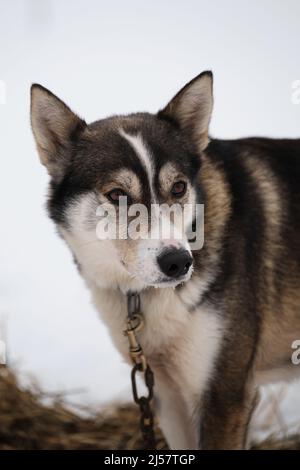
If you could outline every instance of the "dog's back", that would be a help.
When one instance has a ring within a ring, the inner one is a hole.
[[[255,138],[249,138],[232,141],[213,140],[207,150],[207,165],[213,166],[215,174],[221,174],[225,185],[220,190],[230,209],[227,215],[223,233],[219,273],[207,296],[215,300],[221,292],[223,300],[225,293],[235,300],[235,305],[252,317],[254,333],[261,340],[257,356],[257,368],[263,368],[291,362],[292,341],[300,338],[300,189],[300,140]],[[204,187],[211,184],[204,177]],[[205,240],[209,240],[210,234],[205,233]],[[246,304],[248,308],[241,308]]]

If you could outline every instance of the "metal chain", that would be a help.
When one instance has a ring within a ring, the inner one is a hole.
[[[128,303],[128,311],[127,328],[123,333],[128,337],[129,343],[129,352],[134,365],[131,372],[131,377],[133,397],[140,409],[140,427],[144,442],[144,446],[146,450],[155,450],[156,446],[154,430],[154,419],[150,403],[153,397],[154,377],[152,370],[147,362],[140,344],[135,334],[142,329],[144,323],[140,308],[140,296],[136,293],[130,293],[127,295]],[[148,392],[148,396],[139,396],[137,387],[136,378],[137,372],[141,372],[143,375],[144,382]]]
[[[146,366],[146,370],[144,372],[144,379],[148,392],[148,396],[138,396],[137,390],[136,379],[136,373],[141,370],[140,364],[134,364],[131,374],[132,386],[134,400],[138,405],[140,409],[140,427],[142,434],[146,450],[154,450],[156,447],[154,431],[154,419],[150,403],[153,397],[154,376],[152,371],[149,365]]]

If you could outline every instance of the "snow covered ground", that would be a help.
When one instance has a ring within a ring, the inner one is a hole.
[[[89,295],[74,266],[68,250],[57,236],[51,222],[47,219],[44,208],[47,180],[46,172],[39,163],[29,125],[29,90],[31,82],[38,82],[51,89],[88,121],[116,113],[126,113],[139,110],[157,111],[187,81],[204,69],[211,68],[215,74],[215,108],[211,135],[228,138],[250,135],[258,135],[299,137],[300,105],[293,104],[292,95],[293,82],[300,79],[299,28],[300,6],[299,1],[259,0],[244,2],[236,0],[141,2],[134,0],[123,1],[72,0],[16,0],[12,3],[0,0],[0,155],[1,159],[0,188],[0,319],[7,346],[9,362],[17,367],[22,378],[35,377],[46,391],[71,391],[69,399],[73,402],[98,406],[110,400],[130,397],[128,369],[112,346],[105,327],[90,304]],[[288,389],[288,396],[281,400],[284,419],[300,421],[300,394],[298,385]]]

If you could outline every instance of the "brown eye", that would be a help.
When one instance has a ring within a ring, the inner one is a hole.
[[[106,198],[107,196],[109,200],[114,203],[118,203],[121,196],[122,197],[127,197],[127,201],[129,204],[129,196],[121,189],[113,189],[113,190],[106,194]]]
[[[173,195],[176,197],[181,197],[185,194],[186,190],[186,183],[182,181],[181,181],[174,183],[174,184],[171,190],[172,195]]]

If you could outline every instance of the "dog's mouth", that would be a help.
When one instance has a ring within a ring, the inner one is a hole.
[[[150,287],[159,288],[167,288],[169,287],[176,288],[178,285],[183,284],[187,281],[185,280],[179,280],[175,281],[173,280],[171,281],[165,280],[163,281],[158,282],[151,284],[150,283]]]
[[[163,288],[167,288],[171,287],[174,288],[189,281],[191,277],[193,270],[192,266],[187,273],[177,278],[166,277],[162,275],[155,279],[146,279],[139,275],[131,273],[123,263],[124,267],[132,279],[142,284],[146,287]]]
[[[187,273],[177,278],[163,277],[160,278],[156,281],[149,284],[150,286],[158,288],[163,288],[172,287],[174,288],[179,285],[182,284],[186,283],[191,277],[193,271],[193,267],[191,267]]]

